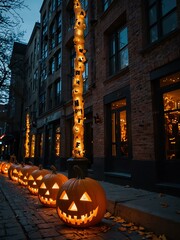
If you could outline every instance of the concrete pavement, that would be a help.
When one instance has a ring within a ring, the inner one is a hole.
[[[104,239],[113,240],[134,240],[151,239],[156,240],[163,239],[163,234],[165,235],[167,240],[180,240],[180,199],[176,197],[168,195],[145,191],[145,190],[121,186],[105,182],[100,182],[105,190],[107,195],[108,203],[107,209],[114,217],[103,219],[99,225],[91,228],[82,230],[68,227],[63,224],[56,213],[56,209],[51,208],[47,208],[41,205],[37,197],[30,194],[27,188],[23,187],[18,184],[11,181],[4,175],[0,174],[0,238],[1,240],[50,239],[57,239],[62,240],[73,239],[85,239],[100,240]],[[147,233],[150,231],[154,232],[157,236],[161,236],[160,238],[156,238],[152,233]],[[122,223],[122,218],[126,221],[124,225]],[[144,226],[146,231],[140,231]],[[138,231],[134,231],[135,227]],[[130,225],[126,224],[129,221]]]

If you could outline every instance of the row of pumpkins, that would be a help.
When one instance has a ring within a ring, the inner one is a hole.
[[[77,172],[77,178],[73,178],[69,179],[64,175],[56,172],[56,168],[52,165],[51,170],[43,169],[41,165],[38,167],[34,165],[30,164],[23,164],[4,162],[0,162],[0,172],[9,176],[10,179],[28,188],[31,194],[38,196],[40,203],[48,207],[56,207],[58,215],[62,221],[66,224],[70,226],[77,227],[88,227],[96,224],[101,221],[106,211],[106,197],[105,192],[101,185],[95,180],[90,178],[83,178],[81,173],[81,169],[77,166],[74,167]]]

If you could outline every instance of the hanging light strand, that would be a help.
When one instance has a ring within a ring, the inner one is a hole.
[[[74,158],[83,158],[84,156],[84,110],[83,89],[83,73],[85,69],[85,65],[86,59],[85,55],[86,51],[84,48],[85,39],[84,38],[84,31],[86,27],[85,22],[85,18],[86,14],[84,10],[82,9],[81,4],[79,0],[74,0],[75,25],[74,26],[74,46],[76,54],[76,56],[74,60],[74,68],[73,89],[72,93],[73,101],[74,120],[73,133],[74,137],[72,154]]]
[[[25,158],[28,158],[30,154],[29,147],[30,146],[29,141],[30,127],[30,121],[29,114],[27,114],[26,117],[26,131],[25,146]]]

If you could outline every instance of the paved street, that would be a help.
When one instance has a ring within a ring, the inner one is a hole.
[[[63,224],[59,218],[54,208],[48,208],[41,205],[37,197],[30,194],[27,188],[20,186],[18,183],[12,182],[7,176],[0,174],[0,240],[6,240],[45,239],[59,240],[78,239],[100,240],[104,239],[111,240],[134,240],[151,239],[155,240],[164,238],[156,238],[156,236],[147,232],[141,227],[136,226],[131,223],[127,223],[122,221],[121,217],[113,217],[109,218],[107,213],[107,218],[104,218],[101,223],[93,227],[85,229],[78,229],[69,227]]]

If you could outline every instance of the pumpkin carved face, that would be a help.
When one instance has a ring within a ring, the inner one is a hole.
[[[40,168],[35,170],[29,175],[28,182],[28,188],[31,194],[36,195],[38,195],[38,190],[41,184],[42,180],[45,175],[49,173],[49,171],[45,169],[42,169],[40,166]]]
[[[38,195],[40,202],[44,205],[50,207],[56,207],[56,200],[58,192],[61,187],[63,183],[65,183],[68,179],[65,175],[58,173],[59,174],[53,173],[49,173],[51,174],[46,174],[43,178],[41,184],[39,188]]]
[[[10,179],[17,182],[18,180],[18,168],[19,170],[21,166],[19,164],[15,163],[13,163],[8,170],[8,175]]]
[[[19,181],[20,185],[27,186],[28,184],[28,179],[30,174],[36,169],[38,169],[38,168],[37,166],[27,165],[23,167],[22,168],[19,172],[18,175],[19,179],[18,177],[18,183]]]
[[[1,167],[1,172],[4,174],[8,175],[8,169],[10,168],[11,164],[11,163],[4,162]]]
[[[65,182],[58,193],[57,198],[57,212],[61,220],[62,220],[68,225],[76,227],[84,227],[91,226],[99,222],[103,217],[105,213],[106,209],[106,198],[104,190],[98,182],[90,178],[79,179],[73,178]]]

